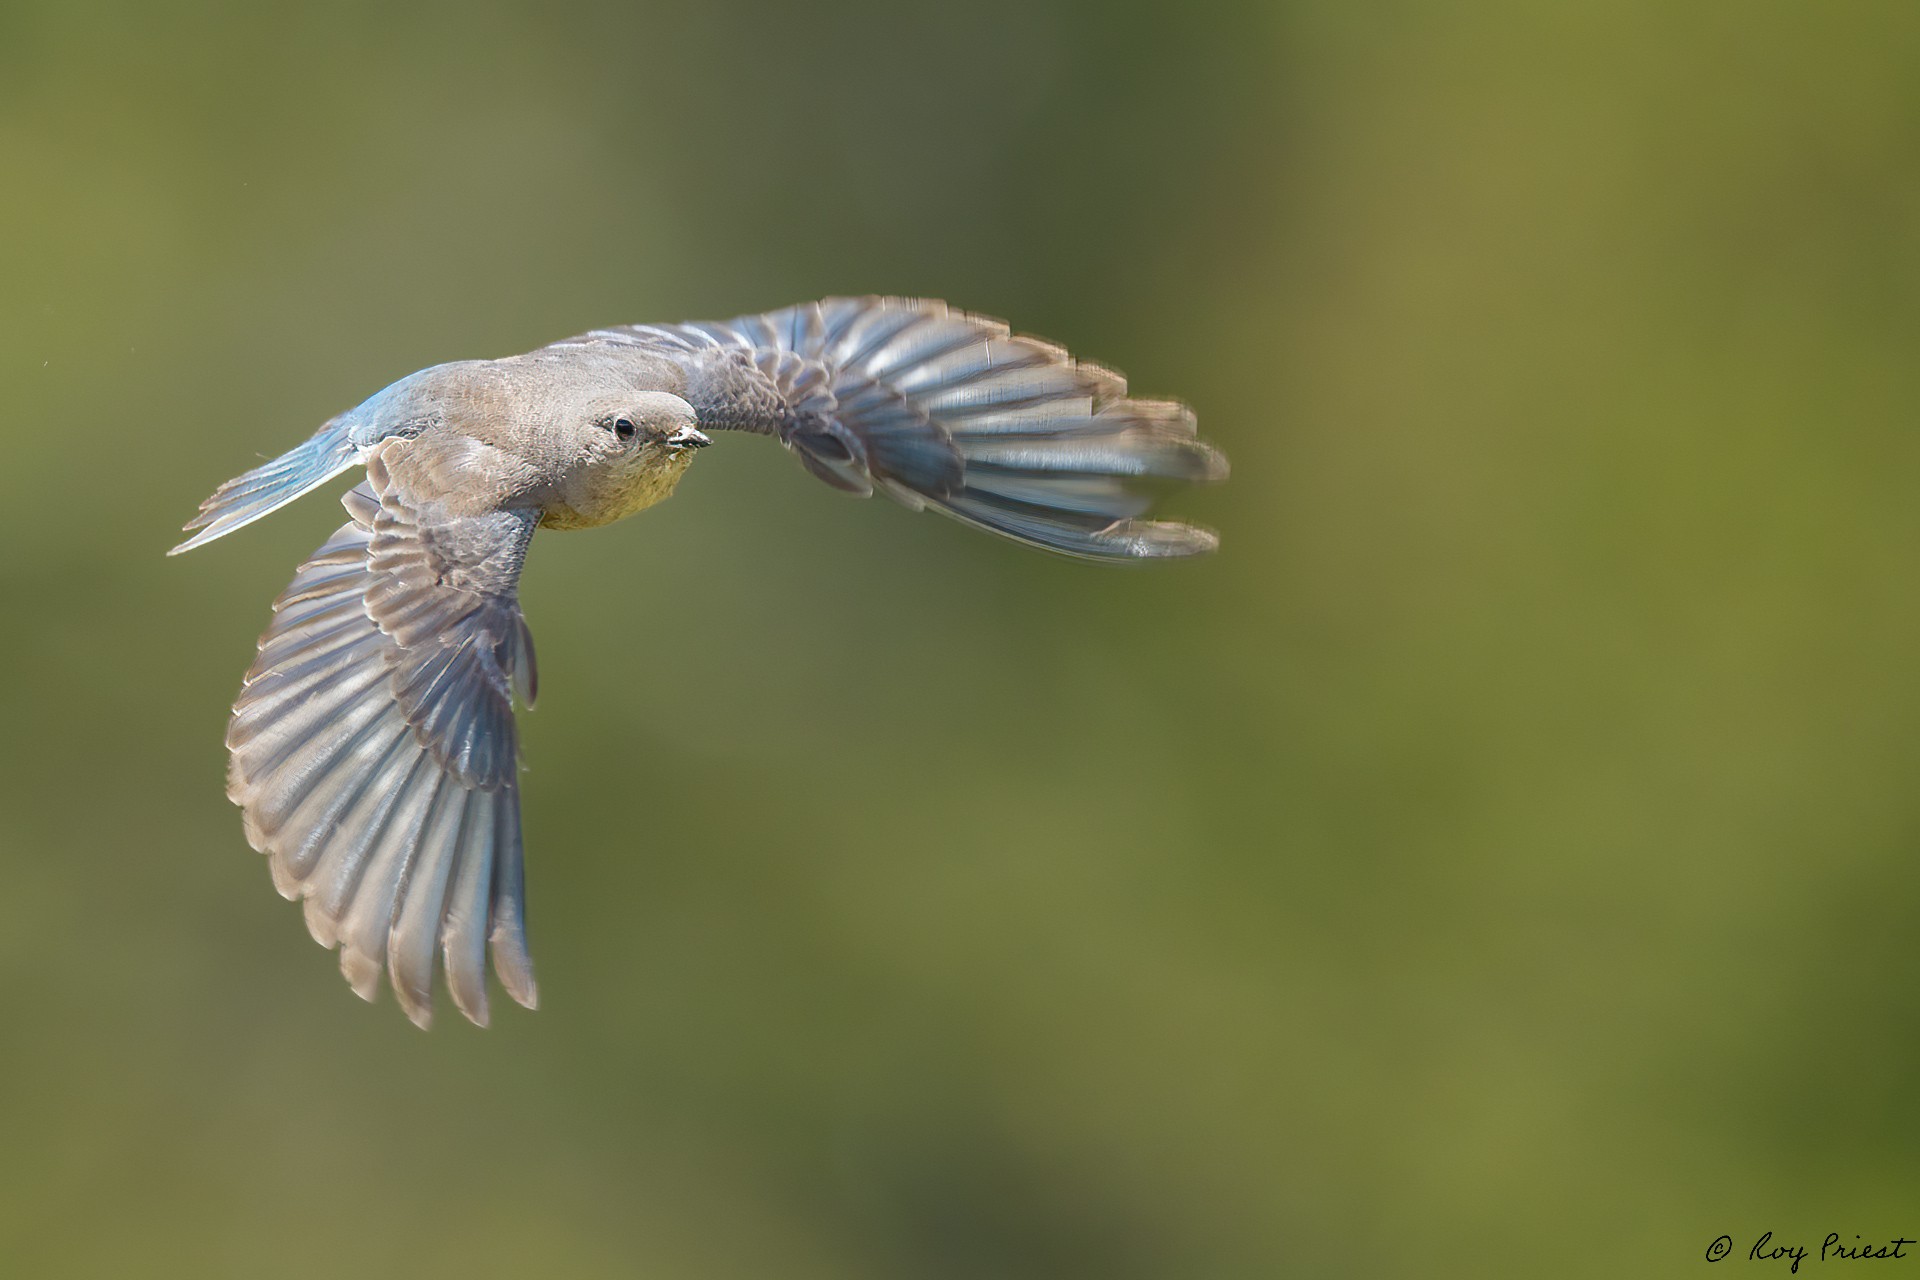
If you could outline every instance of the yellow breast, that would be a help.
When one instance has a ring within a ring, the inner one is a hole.
[[[541,521],[542,528],[569,529],[598,527],[626,517],[668,498],[692,461],[692,451],[676,451],[651,458],[623,459],[624,466],[592,469],[581,476],[578,483],[566,487],[561,497],[547,505]]]

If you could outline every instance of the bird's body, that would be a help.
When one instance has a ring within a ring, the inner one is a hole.
[[[299,448],[222,486],[204,505],[181,552],[243,526],[357,464],[368,476],[342,500],[352,519],[302,566],[279,602],[229,724],[230,792],[283,894],[302,899],[316,940],[341,947],[343,972],[371,1000],[383,968],[410,1018],[427,1025],[436,951],[459,1009],[475,1022],[486,1022],[485,953],[509,994],[531,1007],[536,995],[526,946],[513,698],[531,703],[537,687],[532,644],[517,601],[517,582],[535,528],[586,529],[621,519],[668,497],[713,429],[776,435],[816,476],[845,491],[889,496],[1061,554],[1108,561],[1191,555],[1214,549],[1213,535],[1188,525],[1139,520],[1151,500],[1134,482],[1222,479],[1225,459],[1195,437],[1192,415],[1177,403],[1128,399],[1119,376],[935,301],[839,298],[726,322],[602,330],[508,359],[441,364],[404,378],[331,421]]]

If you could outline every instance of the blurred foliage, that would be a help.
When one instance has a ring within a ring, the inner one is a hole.
[[[0,1271],[25,1276],[1267,1277],[1694,1274],[1713,1236],[1911,1235],[1920,1179],[1920,805],[1914,302],[1920,269],[1920,10],[1907,3],[1109,5],[1088,0],[979,0],[969,5],[149,5],[0,2],[0,494],[7,769],[1,770]],[[674,502],[609,531],[540,539],[525,584],[546,697],[525,723],[533,940],[547,1006],[420,1035],[390,1005],[362,1007],[272,888],[222,796],[224,713],[274,594],[341,515],[318,497],[188,559],[160,556],[206,491],[397,376],[444,359],[512,353],[598,324],[719,316],[864,290],[943,296],[1125,370],[1144,394],[1185,396],[1237,466],[1231,485],[1174,504],[1225,535],[1217,560],[1129,573],[1054,561],[885,504],[841,500],[761,441],[706,453]]]

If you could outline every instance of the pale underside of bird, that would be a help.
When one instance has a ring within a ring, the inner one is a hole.
[[[1194,416],[1180,403],[1129,398],[1120,376],[994,322],[929,300],[833,299],[730,321],[600,329],[517,357],[439,365],[403,379],[329,422],[300,447],[221,486],[203,505],[178,553],[227,534],[357,465],[367,477],[342,498],[350,519],[305,563],[280,598],[229,721],[229,793],[283,896],[302,900],[313,938],[340,951],[342,971],[357,994],[374,1000],[383,970],[410,1019],[428,1026],[437,958],[457,1008],[478,1025],[488,1022],[487,955],[505,992],[530,1009],[538,998],[527,943],[514,700],[530,706],[537,687],[533,645],[517,599],[517,582],[535,529],[604,525],[666,498],[712,430],[774,435],[817,477],[850,494],[887,496],[1052,552],[1103,562],[1191,556],[1215,549],[1214,534],[1187,524],[1144,520],[1156,484],[1219,481],[1228,473],[1224,456],[1196,438]]]

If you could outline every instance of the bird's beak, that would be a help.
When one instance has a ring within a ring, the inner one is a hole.
[[[682,427],[666,438],[665,443],[672,447],[680,449],[694,449],[703,448],[711,444],[711,438],[693,427]]]

